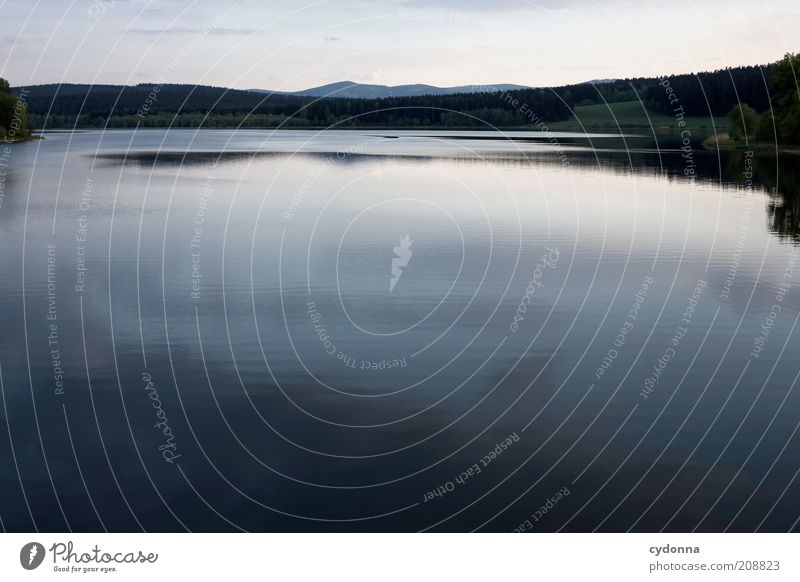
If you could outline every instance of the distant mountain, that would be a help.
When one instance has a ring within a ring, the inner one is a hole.
[[[307,97],[329,97],[369,99],[391,97],[411,97],[435,95],[448,95],[462,93],[483,93],[495,91],[507,91],[525,89],[530,88],[522,85],[510,84],[484,85],[466,85],[450,87],[440,87],[423,84],[400,85],[394,86],[363,84],[350,81],[343,81],[294,92],[275,91],[260,89],[250,89],[249,91],[257,93],[271,93]]]

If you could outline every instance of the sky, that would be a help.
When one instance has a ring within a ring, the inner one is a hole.
[[[787,52],[800,52],[800,4],[795,0],[385,0],[243,0],[224,2],[205,0],[0,0],[0,74],[14,86],[47,83],[135,84],[168,82],[292,91],[343,80],[389,85],[424,83],[441,86],[512,83],[534,86],[553,86],[589,80],[703,71],[738,65],[763,64],[777,60]]]

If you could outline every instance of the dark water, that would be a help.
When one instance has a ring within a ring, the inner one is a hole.
[[[61,133],[3,150],[0,216],[2,416],[0,430],[0,518],[7,531],[303,531],[509,530],[559,531],[784,531],[798,528],[800,486],[798,280],[798,179],[796,160],[654,149],[643,140],[558,135],[543,141],[522,133],[513,142],[454,132],[336,132],[116,131]]]

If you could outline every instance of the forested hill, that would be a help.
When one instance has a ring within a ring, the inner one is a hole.
[[[538,113],[537,121],[544,119],[557,120],[569,117],[569,108],[552,91],[541,89],[527,89],[501,94],[507,97],[513,95],[507,104],[499,92],[469,93],[448,95],[370,99],[324,99],[276,94],[267,94],[216,87],[166,84],[129,86],[45,85],[27,87],[29,112],[37,128],[91,127],[171,126],[182,127],[228,127],[240,125],[247,127],[272,127],[283,123],[289,127],[326,126],[338,124],[345,126],[402,126],[479,125],[462,112],[496,125],[523,125],[533,122],[529,110]]]
[[[554,88],[557,92],[574,105],[598,104],[604,102],[640,101],[651,111],[671,115],[681,106],[686,115],[698,117],[725,116],[737,103],[747,103],[760,112],[770,108],[770,89],[775,64],[732,68],[703,73],[673,75],[661,78],[641,78],[607,81],[595,85],[583,84]]]
[[[169,84],[125,86],[103,85],[42,85],[25,87],[28,112],[36,128],[99,127],[236,127],[268,127],[361,126],[390,127],[456,127],[492,125],[500,127],[536,126],[569,118],[574,106],[637,100],[644,103],[649,110],[672,115],[679,106],[689,116],[724,116],[738,102],[745,102],[760,112],[769,108],[769,90],[774,65],[761,67],[739,67],[704,73],[586,83],[553,88],[372,99],[317,98],[234,90],[217,87]]]

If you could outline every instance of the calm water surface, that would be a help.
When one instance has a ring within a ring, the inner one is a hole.
[[[0,431],[0,519],[9,531],[295,531],[512,530],[530,522],[534,531],[785,531],[799,527],[798,357],[797,170],[791,160],[654,148],[645,138],[594,136],[452,132],[340,131],[144,131],[48,133],[44,141],[9,145],[0,165],[0,236],[2,413]]]

